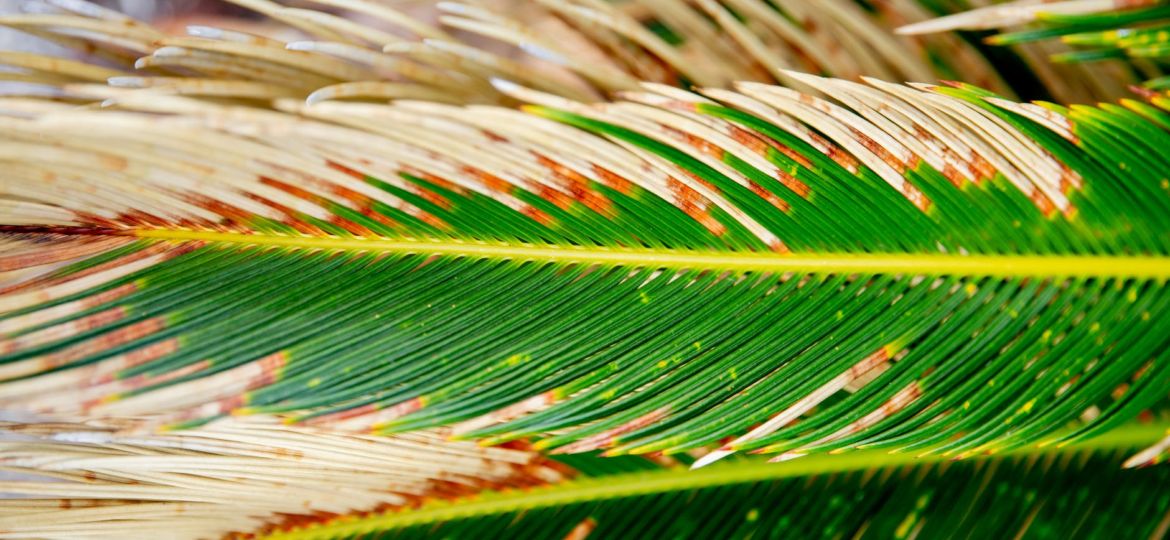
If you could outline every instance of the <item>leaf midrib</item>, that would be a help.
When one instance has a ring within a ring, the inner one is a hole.
[[[839,454],[817,454],[777,464],[754,460],[689,471],[670,469],[626,473],[589,478],[534,489],[487,493],[470,499],[434,502],[417,509],[395,510],[371,516],[349,519],[344,518],[328,523],[272,534],[267,539],[297,539],[340,538],[377,530],[389,530],[446,521],[604,500],[815,475],[841,473],[879,468],[932,464],[953,460],[953,456],[941,454],[895,453],[878,450],[863,450]],[[1170,424],[1135,425],[1131,424],[1086,441],[1060,446],[1021,448],[989,456],[975,456],[972,460],[1133,449],[1152,444],[1170,432]]]
[[[880,253],[866,254],[782,254],[747,252],[714,252],[662,249],[517,244],[450,240],[438,241],[401,239],[288,236],[166,229],[143,229],[128,232],[139,238],[310,249],[461,256],[481,258],[624,266],[787,273],[845,273],[1033,277],[1170,279],[1170,256],[1047,255],[969,255]]]

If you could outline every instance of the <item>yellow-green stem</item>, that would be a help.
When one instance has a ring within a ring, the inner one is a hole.
[[[708,252],[679,250],[614,248],[390,239],[261,235],[199,231],[152,229],[133,231],[134,236],[143,238],[297,248],[447,255],[519,260],[630,266],[768,272],[907,274],[1009,277],[1082,277],[1156,279],[1170,279],[1170,257],[1116,256],[980,255],[916,254],[782,254],[742,252]]]

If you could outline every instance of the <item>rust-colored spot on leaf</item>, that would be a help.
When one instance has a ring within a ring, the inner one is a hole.
[[[932,203],[921,190],[909,182],[905,182],[903,185],[902,192],[904,196],[922,212],[926,212],[930,210]]]
[[[281,370],[287,363],[288,359],[286,351],[278,351],[262,358],[256,361],[256,365],[260,371],[249,383],[249,388],[257,388],[268,385],[279,379]]]
[[[572,203],[572,199],[568,196],[552,187],[539,183],[536,187],[537,193],[540,197],[551,202],[555,205],[563,210],[569,209]]]
[[[309,235],[319,235],[324,232],[319,229],[302,221],[298,216],[299,213],[288,207],[261,196],[248,192],[244,192],[243,195],[252,200],[269,207],[285,215],[285,219],[281,220],[282,223],[291,227],[301,233]]]
[[[803,198],[807,198],[811,191],[811,189],[808,185],[801,181],[791,174],[786,171],[779,169],[774,169],[774,175],[777,176],[781,183],[794,192]]]
[[[235,206],[196,192],[186,192],[179,195],[180,198],[187,202],[223,217],[227,222],[216,224],[239,233],[247,229],[243,224],[254,217],[252,213],[243,210]]]
[[[1034,188],[1028,198],[1032,201],[1045,217],[1051,217],[1055,214],[1057,210],[1056,206],[1052,200],[1038,188]]]
[[[986,159],[974,150],[972,150],[969,160],[975,172],[979,175],[976,179],[977,181],[990,179],[995,177],[998,172],[996,168]]]
[[[769,145],[758,133],[733,125],[730,125],[728,129],[732,139],[747,148],[754,153],[766,158]]]
[[[784,212],[788,211],[790,206],[787,202],[781,199],[773,193],[754,181],[749,181],[749,186],[752,192],[766,201],[776,208]]]
[[[166,321],[161,317],[154,317],[117,329],[51,354],[45,356],[40,360],[39,365],[43,370],[54,369],[121,345],[127,344],[155,333],[166,327]]]
[[[632,192],[633,184],[627,179],[603,167],[596,165],[592,165],[593,170],[598,176],[602,183],[611,188],[623,194],[628,195]]]
[[[858,129],[850,127],[849,130],[859,143],[900,174],[904,175],[910,165],[897,158],[886,148]]]
[[[555,222],[554,218],[549,214],[530,205],[525,205],[520,213],[530,218],[545,226],[552,226]]]
[[[587,452],[610,446],[617,442],[619,436],[629,433],[653,424],[666,417],[670,411],[670,406],[664,406],[616,427],[554,450],[552,454],[563,454]]]
[[[364,181],[367,175],[359,171],[332,160],[326,160],[326,165],[330,168],[345,174],[353,178]]]
[[[461,168],[461,172],[479,180],[485,186],[494,191],[502,193],[510,194],[515,186],[505,180],[487,172],[470,166],[465,166]]]
[[[89,309],[121,298],[138,290],[138,286],[133,283],[128,283],[87,297],[81,300],[80,305],[81,309]]]
[[[451,191],[460,195],[466,195],[468,190],[446,179],[428,172],[423,171],[406,165],[402,170],[406,174],[417,177],[444,189]],[[448,207],[449,203],[444,202],[444,207]]]
[[[593,517],[588,517],[583,520],[577,525],[565,536],[564,540],[583,540],[589,536],[597,526],[597,522]]]
[[[569,192],[571,197],[601,215],[612,216],[612,202],[607,198],[589,187],[589,180],[575,171],[537,152],[532,152],[539,164],[550,170],[556,179],[557,177]]]
[[[667,131],[673,135],[681,139],[684,143],[698,151],[699,153],[708,155],[718,160],[722,160],[725,152],[723,149],[705,139],[693,134],[672,128],[663,126]]]
[[[961,172],[952,164],[948,162],[945,165],[941,173],[954,187],[961,187],[964,183],[964,178]]]

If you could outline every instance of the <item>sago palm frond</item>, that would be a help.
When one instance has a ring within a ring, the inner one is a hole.
[[[447,507],[319,525],[322,535],[397,530],[483,511],[510,535],[620,531],[628,504],[665,516],[678,496],[716,502],[711,511],[753,515],[743,502],[812,485],[822,502],[851,491],[860,497],[810,512],[788,503],[759,509],[752,521],[770,531],[914,535],[948,531],[969,521],[927,495],[973,508],[987,503],[989,491],[958,489],[956,478],[975,478],[1023,497],[989,527],[1047,533],[1100,530],[1098,520],[1054,523],[1053,510],[1122,516],[1135,534],[1164,535],[1167,499],[1153,487],[1164,476],[1117,471],[1124,450],[1130,467],[1158,463],[1170,442],[1163,425],[1120,428],[1136,418],[1163,417],[1170,388],[1170,186],[1161,152],[1170,142],[1164,100],[1076,107],[1014,101],[975,52],[960,43],[934,67],[986,77],[1001,94],[965,84],[898,84],[807,75],[781,68],[933,78],[934,68],[877,28],[890,13],[926,14],[910,2],[885,3],[877,17],[839,0],[815,10],[796,2],[708,2],[545,2],[527,13],[445,3],[444,27],[427,26],[372,1],[316,0],[394,24],[388,28],[261,0],[234,1],[294,27],[312,39],[292,42],[202,26],[180,39],[84,2],[45,0],[42,13],[1,18],[1,23],[96,51],[100,64],[17,53],[0,56],[44,96],[0,98],[0,409],[63,421],[11,426],[36,440],[4,444],[8,466],[69,481],[59,487],[25,482],[10,488],[39,499],[10,504],[29,536],[105,534],[175,518],[175,534],[203,536],[281,522],[280,515],[344,514],[468,492],[437,488],[454,473],[464,486],[535,485],[575,473],[533,453],[555,454],[585,473],[656,460],[717,468],[590,480]],[[177,519],[170,510],[188,488],[218,506],[235,480],[258,488],[230,524],[213,524],[214,505]],[[815,50],[821,23],[850,32],[847,60],[775,53]],[[22,522],[29,508],[59,505],[58,499],[98,502],[56,525],[48,512]],[[421,440],[434,463],[369,471],[369,461],[405,452],[415,461]],[[287,468],[283,453],[307,448],[320,452],[317,472]],[[475,47],[483,36],[517,46],[524,54]],[[1035,475],[1052,484],[1041,492],[1012,482]],[[1135,480],[1134,488],[1105,497],[1107,482]],[[353,490],[333,501],[324,485],[351,483]],[[985,461],[940,468],[930,464],[960,458]],[[748,534],[752,524],[711,531]],[[765,466],[745,453],[787,463]]]
[[[302,422],[386,433],[440,425],[489,443],[538,436],[537,447],[561,452],[672,453],[711,445],[790,456],[866,446],[958,455],[1085,438],[1127,421],[1166,396],[1167,183],[1154,154],[1170,135],[1138,113],[1118,107],[1060,109],[1011,103],[973,89],[858,84],[793,74],[834,93],[848,108],[778,87],[750,84],[700,95],[654,86],[616,103],[585,105],[500,82],[500,89],[535,104],[526,111],[416,103],[297,106],[295,116],[152,95],[126,95],[115,112],[50,106],[5,120],[11,167],[5,220],[15,251],[5,259],[3,392],[9,405],[44,413],[122,415],[165,413],[173,426],[198,425],[232,413],[280,413]]]
[[[0,427],[0,464],[7,473],[24,476],[0,480],[0,491],[10,496],[0,503],[0,533],[7,538],[81,537],[96,538],[156,537],[210,538],[261,531],[266,527],[289,527],[305,521],[323,521],[354,512],[416,506],[426,500],[464,496],[501,486],[519,489],[563,480],[574,471],[528,451],[445,441],[435,434],[419,433],[388,438],[333,433],[252,417],[169,434],[127,435],[135,419],[48,424],[11,424]]]
[[[432,435],[377,437],[345,435],[255,421],[233,421],[171,434],[143,436],[119,435],[121,421],[102,425],[38,424],[6,426],[28,441],[2,443],[0,457],[7,470],[30,474],[29,480],[0,482],[6,494],[28,497],[0,502],[0,524],[6,537],[122,538],[128,535],[190,537],[250,537],[245,531],[272,538],[429,537],[459,538],[788,537],[948,538],[994,536],[1008,530],[1021,538],[1060,538],[1120,535],[1127,538],[1161,538],[1170,526],[1170,499],[1163,490],[1168,467],[1126,472],[1118,468],[1121,458],[1161,434],[1157,429],[1128,427],[1091,441],[1058,449],[1013,451],[1001,456],[960,461],[869,451],[840,456],[822,455],[776,465],[741,459],[699,471],[685,470],[687,458],[565,456],[559,464],[527,452],[444,442]],[[504,488],[471,496],[476,488]]]
[[[888,80],[960,79],[1008,96],[1012,91],[980,51],[952,34],[898,37],[891,28],[928,20],[933,14],[916,1],[901,0],[864,6],[850,0],[819,0],[815,6],[803,1],[729,0],[725,1],[629,0],[614,2],[563,0],[439,3],[438,25],[417,19],[401,9],[372,0],[312,0],[307,7],[343,9],[335,14],[263,0],[230,1],[281,23],[265,36],[202,24],[188,26],[186,36],[170,36],[146,23],[81,1],[34,0],[27,3],[30,13],[0,16],[3,25],[74,48],[104,62],[101,67],[82,67],[39,55],[0,53],[0,62],[17,69],[0,73],[0,79],[56,84],[68,80],[110,81],[112,85],[195,95],[252,99],[310,96],[311,100],[405,98],[450,102],[495,102],[503,98],[486,80],[494,76],[577,99],[598,99],[613,91],[635,89],[639,81],[723,87],[739,79],[778,82],[808,90],[782,70],[799,70],[850,79],[866,74]],[[1062,102],[1075,103],[1114,98],[1139,79],[1109,66],[1091,65],[1056,68],[1029,60],[1039,52],[1020,51],[1033,73],[1007,68],[1028,95],[1050,94]],[[1039,90],[1019,81],[1039,81]]]
[[[958,29],[974,30],[1023,28],[988,37],[988,42],[998,45],[1016,45],[1056,39],[1076,49],[1053,53],[1052,59],[1058,62],[1071,63],[1127,60],[1149,79],[1143,85],[1158,90],[1170,88],[1170,77],[1164,76],[1163,60],[1170,55],[1170,38],[1167,33],[1170,23],[1170,7],[1158,0],[1113,2],[1068,0],[1057,2],[1008,2],[909,25],[899,30],[906,35]]]
[[[848,460],[823,457],[777,465],[747,462],[690,472],[673,469],[637,469],[637,462],[622,463],[621,472],[606,470],[604,461],[591,465],[591,475],[558,485],[480,496],[470,500],[432,503],[409,511],[396,510],[291,527],[272,537],[290,539],[357,538],[505,538],[528,537],[567,538],[957,538],[1001,537],[1006,532],[1017,538],[1120,537],[1131,538],[1162,538],[1170,527],[1170,499],[1162,489],[1170,471],[1167,467],[1138,471],[1119,470],[1117,449],[1134,442],[1130,432],[1098,446],[957,462],[925,462],[898,455],[861,453]]]
[[[287,42],[204,25],[190,26],[187,37],[169,36],[150,25],[107,10],[79,8],[86,3],[42,0],[29,13],[0,16],[1,24],[69,45],[96,48],[127,73],[135,67],[151,76],[116,80],[120,85],[165,85],[198,92],[192,81],[167,80],[182,72],[199,74],[199,78],[252,80],[254,86],[238,88],[240,94],[280,94],[319,91],[318,97],[381,96],[395,88],[410,89],[431,99],[489,98],[496,94],[481,81],[487,73],[575,97],[596,96],[595,92],[635,88],[640,80],[720,85],[743,79],[776,80],[780,68],[819,71],[848,78],[866,74],[891,79],[926,80],[963,73],[971,82],[1006,90],[990,66],[971,46],[950,35],[923,39],[899,38],[887,30],[893,26],[930,17],[916,2],[891,2],[872,14],[850,0],[824,0],[819,10],[797,1],[730,0],[725,2],[546,0],[535,2],[439,2],[438,25],[425,22],[398,8],[370,0],[312,0],[308,7],[344,9],[353,19],[267,0],[232,0],[228,2],[264,15],[293,29],[302,37]],[[371,83],[383,79],[396,79],[397,85]]]

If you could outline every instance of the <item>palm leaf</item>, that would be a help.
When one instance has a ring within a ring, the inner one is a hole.
[[[1143,438],[1139,429],[1093,447],[953,462],[921,462],[905,456],[860,453],[850,460],[821,457],[772,466],[748,461],[697,471],[670,469],[613,472],[547,487],[483,495],[470,500],[433,503],[411,511],[391,511],[293,528],[270,538],[429,538],[433,537],[660,538],[693,537],[744,538],[770,537],[941,538],[998,536],[1009,530],[1018,538],[1060,538],[1120,535],[1129,538],[1161,538],[1170,524],[1170,500],[1161,488],[1168,476],[1165,466],[1141,472],[1117,470],[1117,449]]]
[[[47,272],[21,270],[4,303],[6,404],[46,413],[126,415],[165,413],[171,426],[195,426],[229,414],[265,411],[321,425],[388,433],[442,425],[489,443],[538,436],[537,447],[561,452],[674,453],[720,443],[725,452],[745,450],[792,455],[862,447],[960,455],[1081,439],[1106,431],[1166,398],[1166,187],[1151,150],[1170,137],[1153,122],[1120,107],[1060,109],[1010,103],[979,90],[860,85],[793,74],[835,93],[853,110],[777,87],[743,84],[740,92],[707,91],[723,103],[654,86],[619,103],[584,105],[500,82],[503,91],[540,105],[521,111],[414,104],[387,106],[328,104],[299,109],[308,119],[148,95],[119,102],[154,114],[60,110],[8,122],[25,168],[55,182],[19,182],[8,223],[30,223],[54,211],[60,226],[6,226],[14,241],[34,246],[8,258],[9,269],[51,263]],[[900,121],[911,118],[937,130],[931,146],[910,144]],[[56,185],[94,199],[61,198]],[[197,179],[176,174],[193,166],[205,172]],[[78,157],[63,165],[61,147]],[[876,102],[899,112],[879,115]],[[95,240],[103,254],[87,256]]]
[[[1011,3],[986,7],[905,26],[899,31],[907,35],[959,29],[994,29],[1004,31],[988,38],[987,42],[999,45],[1030,44],[1050,40],[1058,40],[1076,48],[1051,53],[1052,60],[1065,63],[1093,62],[1127,60],[1148,79],[1143,85],[1160,90],[1170,86],[1170,78],[1165,77],[1158,63],[1170,54],[1166,31],[1170,8],[1159,2],[1103,3],[1064,1],[1039,4]]]
[[[267,18],[244,33],[236,24],[191,26],[182,38],[84,1],[29,0],[26,14],[0,15],[0,25],[71,47],[103,60],[103,66],[80,66],[51,57],[25,54],[0,54],[0,62],[14,68],[0,77],[55,86],[71,80],[106,81],[117,88],[137,88],[217,99],[267,100],[306,96],[310,101],[407,98],[452,103],[495,103],[507,98],[487,84],[487,77],[500,77],[576,99],[596,100],[615,91],[636,89],[639,81],[724,87],[737,80],[778,82],[808,90],[782,70],[808,71],[852,80],[863,74],[889,80],[961,79],[1004,94],[1051,95],[1066,103],[1115,98],[1139,78],[1097,65],[1079,66],[1062,71],[1033,61],[1029,66],[1044,84],[1034,89],[1031,74],[1009,67],[1018,61],[997,54],[1003,69],[994,68],[984,52],[955,35],[944,34],[906,38],[892,33],[895,26],[929,20],[928,2],[902,1],[868,5],[849,0],[822,0],[814,10],[805,2],[786,0],[738,0],[691,2],[674,0],[599,2],[583,0],[543,0],[539,2],[438,3],[438,24],[411,15],[412,10],[370,0],[316,0],[291,6],[269,0],[234,0],[230,2]],[[1037,55],[1032,51],[1023,51],[1025,60]],[[333,8],[332,14],[311,8]]]
[[[5,470],[28,478],[0,482],[5,493],[18,497],[0,502],[0,526],[12,537],[101,538],[160,532],[183,537],[216,537],[247,534],[302,538],[391,536],[454,537],[515,536],[549,538],[636,535],[643,537],[801,535],[944,536],[960,531],[975,536],[1009,529],[1027,537],[1096,535],[1108,527],[1129,537],[1157,537],[1165,531],[1169,500],[1158,486],[1165,482],[1165,467],[1140,471],[1118,471],[1119,458],[1162,435],[1157,426],[1127,426],[1095,440],[1058,449],[1013,451],[1001,456],[960,461],[869,451],[840,456],[817,456],[776,465],[752,459],[736,460],[699,471],[684,471],[688,459],[601,458],[591,455],[564,456],[559,464],[520,449],[482,448],[444,441],[430,433],[388,437],[354,436],[280,425],[267,418],[250,418],[174,433],[139,436],[122,433],[138,419],[114,419],[84,424],[7,424],[0,454]]]
[[[3,427],[4,439],[0,444],[0,463],[8,474],[0,483],[7,500],[0,502],[0,525],[8,538],[119,538],[165,534],[175,537],[210,538],[255,532],[277,525],[288,526],[305,521],[322,521],[352,512],[416,506],[423,501],[464,496],[497,486],[526,487],[557,481],[574,472],[522,449],[481,448],[469,443],[451,443],[430,432],[394,437],[357,436],[283,425],[271,418],[252,417],[174,434],[128,435],[136,419],[110,419],[79,424],[9,424]]]
[[[325,524],[321,534],[385,531],[486,510],[509,533],[623,531],[623,504],[663,513],[675,499],[655,497],[658,487],[747,520],[743,529],[853,531],[923,535],[968,523],[931,502],[934,493],[978,505],[985,494],[954,489],[956,478],[978,478],[1011,488],[1015,476],[1054,486],[988,526],[1050,533],[1051,509],[1106,507],[1142,534],[1157,535],[1166,501],[1140,488],[1114,500],[1079,499],[1053,480],[1117,464],[1111,452],[1082,464],[1065,446],[1133,450],[1123,422],[1166,405],[1168,183],[1159,158],[1169,124],[1160,98],[1087,107],[1015,102],[977,87],[859,83],[780,70],[768,47],[802,47],[849,27],[851,53],[887,63],[812,56],[797,63],[828,73],[921,77],[932,70],[877,30],[878,19],[924,14],[903,2],[868,16],[850,2],[828,2],[822,12],[784,1],[768,6],[807,24],[785,29],[756,2],[642,3],[545,2],[530,14],[563,39],[548,41],[506,12],[449,4],[444,24],[520,47],[548,64],[535,71],[366,1],[318,0],[363,12],[413,35],[400,42],[382,29],[262,0],[236,1],[306,33],[313,41],[287,43],[204,26],[179,39],[80,1],[41,6],[75,14],[3,18],[0,23],[98,52],[104,67],[31,55],[0,57],[58,99],[0,99],[5,175],[0,182],[0,402],[4,409],[85,423],[11,428],[48,437],[11,445],[17,469],[72,480],[70,485],[18,484],[15,490],[94,505],[54,523],[55,511],[23,516],[60,501],[20,501],[8,506],[29,535],[120,534],[168,519],[184,535],[238,532],[287,514],[369,512],[408,493],[443,497],[468,491],[440,488],[454,473],[465,486],[537,484],[565,473],[525,451],[489,449],[479,467],[460,468],[468,443],[438,443],[424,472],[392,469],[371,478],[343,457],[362,444],[362,460],[400,451],[420,428],[450,438],[552,451],[583,472],[646,464],[641,457],[608,462],[580,456],[639,454],[701,466],[739,452],[771,454],[779,466],[741,463],[692,476],[670,471],[570,483],[559,491],[493,495],[477,503]],[[856,515],[810,513],[788,505],[752,513],[743,502],[793,491],[796,476],[911,464],[921,467],[820,476],[805,480],[830,502],[838,489],[861,493]],[[324,471],[304,484],[303,509],[286,505],[284,452],[318,448]],[[936,69],[967,74],[1005,91],[971,52],[946,38]],[[232,523],[212,523],[231,481],[254,487],[249,509]],[[251,445],[215,445],[175,460],[171,447],[245,432]],[[582,488],[604,502],[516,516],[507,512],[578,501]],[[208,503],[179,518],[172,511],[196,484]],[[987,454],[1029,456],[935,468],[926,464]],[[1169,437],[1130,458],[1129,466],[1158,462]],[[323,485],[353,482],[360,493],[331,502]],[[160,504],[142,505],[128,481],[149,483]],[[744,77],[785,82],[805,92],[754,83],[715,88]],[[288,428],[231,417],[277,415]],[[265,457],[246,473],[233,464],[244,455]],[[637,79],[709,85],[688,91]],[[124,500],[109,506],[85,495],[100,492]],[[495,459],[532,465],[500,472]],[[343,102],[390,98],[392,105]],[[528,104],[517,109],[468,103]],[[1088,519],[1074,531],[1100,530]]]

